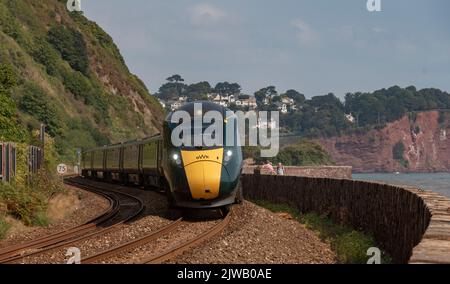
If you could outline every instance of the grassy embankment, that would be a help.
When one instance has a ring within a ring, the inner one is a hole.
[[[323,241],[330,243],[332,250],[336,253],[338,262],[342,264],[366,264],[369,258],[367,255],[367,250],[372,247],[377,247],[376,243],[373,237],[362,232],[354,230],[354,229],[348,226],[334,223],[328,218],[314,213],[302,214],[297,210],[285,204],[275,204],[265,201],[251,201],[256,204],[269,210],[276,213],[288,213],[297,221],[305,225],[309,229],[315,231]],[[383,252],[382,261],[383,264],[390,263],[391,259],[387,254]]]
[[[24,154],[27,145],[39,145],[34,130],[39,129],[41,123],[47,124],[46,167],[48,171],[54,172],[56,161],[64,161],[69,164],[75,161],[75,148],[87,148],[135,138],[140,138],[153,134],[157,131],[158,120],[163,116],[161,106],[149,93],[142,81],[130,72],[112,38],[94,22],[90,21],[80,13],[68,13],[65,0],[34,1],[30,0],[0,0],[0,140],[18,143],[19,149],[18,174],[16,180],[9,185],[0,184],[0,238],[4,237],[9,226],[5,221],[6,216],[14,217],[27,225],[46,225],[49,221],[45,214],[49,197],[60,189],[58,185],[53,186],[54,179],[43,171],[30,185],[24,179],[26,163]]]

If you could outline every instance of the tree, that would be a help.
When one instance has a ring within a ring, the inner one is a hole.
[[[166,80],[171,83],[175,83],[173,82],[177,83],[186,81],[179,75],[177,74],[175,75],[173,75],[167,78]]]
[[[183,84],[184,80],[180,75],[176,74],[171,76],[166,79],[169,82],[164,84],[159,88],[159,92],[157,95],[159,98],[167,101],[176,99],[181,96],[183,95],[187,88],[187,85]]]
[[[220,82],[218,83],[217,83],[214,89],[215,92],[219,94],[219,95],[222,100],[222,97],[228,97],[231,95],[235,95],[235,96],[239,95],[241,91],[241,87],[238,83]]]
[[[192,101],[207,100],[207,95],[212,92],[210,91],[212,90],[211,86],[209,82],[203,81],[205,82],[201,82],[189,85],[186,89],[186,97],[187,95],[189,101]]]
[[[294,100],[297,104],[301,104],[305,102],[306,99],[304,95],[295,90],[291,89],[287,91],[285,92],[287,93],[283,94],[283,95],[288,97]]]
[[[59,25],[54,27],[49,30],[47,38],[48,42],[52,44],[60,53],[63,59],[67,61],[74,70],[79,71],[88,77],[89,61],[86,44],[82,34],[76,30],[70,28],[63,25]]]
[[[262,102],[264,99],[268,98],[271,103],[272,98],[278,95],[278,93],[275,86],[269,86],[264,88],[263,88],[258,91],[254,94],[258,102]]]
[[[336,108],[343,111],[345,110],[343,103],[332,93],[327,94],[329,95],[321,96],[316,96],[311,99],[309,103],[310,105],[315,107],[318,108]]]

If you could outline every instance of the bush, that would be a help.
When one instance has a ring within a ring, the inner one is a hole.
[[[46,214],[45,212],[41,211],[39,211],[33,216],[32,223],[33,226],[46,227],[50,225],[51,224],[51,220],[50,219]]]
[[[57,54],[48,42],[40,38],[35,40],[35,43],[33,49],[31,53],[32,57],[39,63],[40,63],[45,66],[46,70],[46,71],[49,75],[54,76],[57,74],[57,64],[58,56]]]
[[[10,65],[0,64],[0,140],[5,140],[10,141],[21,142],[26,139],[26,135],[24,127],[19,123],[17,115],[17,109],[15,103],[12,99],[10,95],[10,90],[16,83],[16,77],[12,68]]]
[[[0,217],[0,239],[6,238],[5,237],[8,230],[9,230],[10,226],[4,219]]]
[[[46,172],[42,171],[35,176],[29,186],[25,186],[17,184],[12,185],[4,183],[0,183],[0,200],[5,204],[6,214],[14,217],[20,220],[27,226],[34,225],[43,226],[47,226],[50,222],[45,214],[49,198],[54,194],[62,191],[62,187],[56,179],[51,177]]]
[[[334,165],[333,161],[329,154],[319,145],[315,143],[305,140],[303,140],[298,143],[280,150],[279,154],[275,157],[268,160],[274,163],[282,163],[286,166],[315,166]],[[262,158],[258,156],[259,151],[252,150],[247,148],[244,149],[244,157],[247,158],[251,157],[258,163],[262,163],[266,161],[266,158]]]
[[[372,237],[363,234],[363,233],[355,231],[351,231],[338,235],[333,243],[334,250],[336,251],[340,263],[366,264],[368,259],[367,252],[369,248],[374,247],[374,241]]]
[[[23,88],[23,95],[20,101],[19,107],[22,111],[31,115],[37,118],[38,120],[46,125],[48,133],[53,137],[60,134],[61,128],[61,121],[58,114],[58,110],[56,106],[50,101],[42,89],[36,85],[32,83],[26,83]]]
[[[32,225],[32,221],[34,217],[35,212],[42,212],[45,208],[45,203],[43,199],[33,191],[21,186],[14,187],[8,184],[0,184],[0,197],[6,205],[7,210],[7,214],[12,216],[23,221],[25,225]]]
[[[93,86],[89,80],[82,74],[78,72],[65,72],[63,75],[63,83],[66,88],[78,99],[83,99],[85,104],[90,105],[94,107],[99,111],[99,115],[104,119],[108,119],[108,104],[106,99],[103,94],[100,86]]]
[[[88,75],[89,63],[86,45],[82,34],[74,29],[67,27],[63,25],[59,25],[50,29],[47,38],[48,42],[52,44],[60,53],[63,59],[66,60],[73,69],[82,73],[85,75]]]
[[[400,163],[403,167],[407,168],[409,165],[408,161],[404,159],[405,146],[404,145],[402,141],[400,141],[396,143],[393,148],[393,159]]]

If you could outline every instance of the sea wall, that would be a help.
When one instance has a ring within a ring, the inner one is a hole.
[[[347,224],[354,228],[373,235],[381,248],[389,253],[395,263],[450,263],[450,200],[436,193],[413,188],[400,187],[383,184],[343,179],[315,178],[288,176],[276,176],[253,174],[244,174],[242,178],[245,197],[254,200],[266,200],[271,202],[288,204],[296,208],[302,213],[313,212],[326,215],[336,222]]]
[[[348,179],[352,179],[352,167],[344,166],[321,166],[299,167],[290,167],[286,166],[285,169],[285,176],[295,176],[310,177],[325,178]],[[244,174],[252,174],[258,166],[246,166],[242,169]],[[270,174],[269,170],[262,170],[260,174]]]

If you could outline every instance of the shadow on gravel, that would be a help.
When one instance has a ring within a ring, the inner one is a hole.
[[[142,200],[144,204],[144,209],[140,214],[124,223],[132,223],[149,216],[156,216],[174,221],[182,217],[186,220],[194,222],[211,221],[223,218],[227,213],[225,209],[177,209],[169,208],[165,193],[157,188],[145,189],[141,186],[134,184],[123,185],[115,181],[106,183],[101,179],[94,180],[78,177],[73,179],[94,183],[95,186],[103,187],[107,186],[108,190],[105,189],[106,192],[122,192],[138,198]],[[123,213],[119,213],[119,215],[128,214],[124,212]]]

